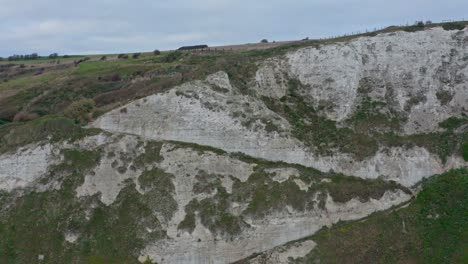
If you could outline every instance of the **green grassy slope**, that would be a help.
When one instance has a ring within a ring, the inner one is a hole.
[[[461,169],[431,178],[422,184],[423,189],[416,198],[408,207],[390,211],[377,213],[361,221],[340,223],[330,228],[325,228],[310,239],[318,243],[317,247],[305,258],[291,263],[438,263],[468,263],[468,169]]]

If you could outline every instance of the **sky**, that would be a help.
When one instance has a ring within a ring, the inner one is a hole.
[[[320,38],[387,26],[412,23],[417,20],[439,22],[445,20],[455,20],[468,19],[468,0],[462,0],[289,0],[81,0],[77,1],[65,0],[0,0],[0,56],[5,57],[14,54],[29,54],[34,52],[44,56],[57,51],[60,55],[85,54],[103,54],[151,51],[155,49],[170,50],[185,45],[206,44],[211,46],[231,44],[256,43],[265,38],[271,41],[295,40],[306,38]]]

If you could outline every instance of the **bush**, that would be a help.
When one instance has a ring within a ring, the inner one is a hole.
[[[74,65],[77,66],[81,63],[84,62],[88,61],[89,60],[91,59],[88,57],[86,57],[77,61],[74,61]]]
[[[134,59],[140,58],[138,57],[142,54],[140,53],[134,53],[132,56],[133,60]]]
[[[58,54],[57,53],[53,53],[49,55],[49,58],[54,59],[52,58],[57,58],[58,56]]]
[[[16,114],[13,119],[14,122],[24,122],[33,120],[39,117],[40,116],[36,113],[32,113],[24,111],[21,111]]]
[[[262,38],[261,43],[268,43],[268,40],[267,39],[263,39]]]
[[[447,24],[443,24],[442,26],[444,30],[463,30],[465,27],[465,25],[461,23],[445,23]]]
[[[463,151],[462,155],[464,160],[468,162],[468,142],[465,142],[462,147],[462,153]]]
[[[174,52],[173,52],[169,54],[165,57],[165,62],[167,63],[171,63],[179,59],[183,54],[182,52],[176,51]]]
[[[100,58],[101,61],[105,61],[107,58],[107,56],[103,56]]]
[[[90,99],[81,99],[81,100],[74,102],[68,106],[64,113],[66,117],[73,119],[77,124],[84,124],[90,121],[91,119],[91,115],[94,109],[95,105],[95,104],[94,100]]]
[[[99,80],[109,82],[114,82],[119,81],[121,80],[121,76],[117,73],[113,73],[111,74],[105,75],[101,77],[98,78]]]
[[[157,49],[153,51],[153,54],[155,55],[159,55],[162,53]]]
[[[124,54],[119,54],[118,57],[118,59],[128,59],[128,55]]]
[[[423,21],[416,21],[414,24],[414,26],[420,27],[424,27],[425,25]]]

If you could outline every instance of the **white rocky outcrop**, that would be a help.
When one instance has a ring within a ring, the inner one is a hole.
[[[283,246],[278,247],[274,249],[268,251],[263,254],[252,259],[248,261],[248,263],[255,264],[261,264],[265,263],[274,264],[286,264],[290,263],[290,258],[295,259],[304,257],[311,251],[315,248],[316,244],[315,242],[310,240],[305,240],[307,241],[297,242]]]
[[[267,108],[261,100],[241,94],[228,84],[229,80],[225,73],[218,73],[213,76],[208,77],[206,82],[198,81],[185,84],[165,93],[152,95],[135,101],[101,116],[91,126],[114,132],[134,134],[150,139],[189,142],[210,146],[232,152],[241,152],[248,155],[269,160],[300,164],[327,172],[331,170],[348,175],[354,175],[364,178],[383,178],[396,181],[406,186],[411,186],[426,177],[465,165],[467,164],[459,157],[453,157],[445,164],[435,155],[422,148],[416,147],[408,149],[400,148],[380,149],[375,155],[364,160],[355,160],[346,154],[336,152],[333,156],[319,156],[291,135],[291,125],[282,117]],[[212,87],[215,81],[215,86],[226,87],[226,91],[217,91]],[[276,128],[272,130],[266,129],[269,123]]]
[[[468,37],[467,30],[459,31],[446,31],[439,27],[428,30],[411,33],[401,31],[392,33],[383,34],[373,37],[362,37],[351,41],[327,45],[317,48],[305,48],[286,54],[289,67],[283,70],[293,77],[298,79],[309,88],[304,93],[312,103],[317,105],[322,101],[329,103],[332,107],[325,113],[332,120],[341,121],[351,116],[359,102],[359,91],[360,81],[366,78],[374,84],[369,95],[373,98],[380,101],[390,101],[392,109],[404,112],[406,106],[409,113],[407,122],[404,128],[404,133],[410,134],[435,131],[438,127],[438,123],[450,117],[468,111]],[[441,102],[437,97],[437,93],[448,93],[453,98],[448,102]],[[420,98],[415,100],[411,103],[412,98]]]
[[[51,144],[44,144],[42,145],[29,145],[18,149],[14,152],[10,152],[0,155],[0,191],[11,191],[16,188],[23,188],[34,182],[47,173],[49,166],[60,160],[60,155],[56,152]]]
[[[124,186],[123,182],[128,179],[131,179],[136,185],[138,191],[142,192],[137,180],[136,180],[142,171],[134,167],[130,168],[130,164],[126,163],[125,159],[132,159],[143,152],[142,147],[138,148],[138,139],[134,136],[123,136],[122,138],[112,141],[105,145],[104,154],[100,161],[99,165],[93,170],[85,176],[84,183],[76,189],[77,197],[90,196],[99,193],[101,202],[107,205],[109,205],[113,203]],[[92,144],[97,142],[87,139],[85,145],[94,149],[97,145]]]
[[[399,190],[395,192],[386,192],[380,200],[372,200],[363,203],[356,199],[352,199],[346,203],[336,203],[329,197],[327,201],[325,210],[315,210],[305,213],[301,212],[279,213],[259,220],[253,219],[246,221],[252,226],[231,240],[218,239],[208,230],[199,223],[192,234],[183,233],[179,236],[148,245],[141,253],[140,259],[144,261],[147,257],[159,263],[210,263],[214,264],[229,263],[245,258],[255,253],[263,252],[292,241],[312,235],[324,226],[329,226],[341,220],[353,220],[362,218],[376,211],[384,210],[409,200],[411,196]],[[306,254],[305,249],[300,252],[290,251],[292,257]],[[279,260],[283,258],[278,256]]]

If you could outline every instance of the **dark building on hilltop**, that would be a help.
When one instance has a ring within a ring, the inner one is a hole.
[[[192,46],[184,46],[179,48],[178,50],[182,51],[185,50],[192,50],[201,49],[208,48],[208,45],[196,45]]]

